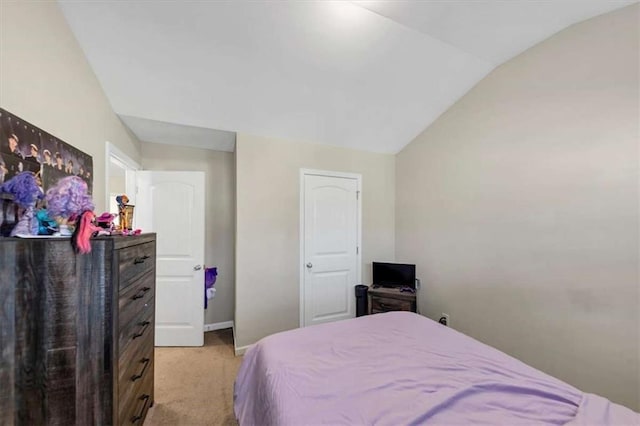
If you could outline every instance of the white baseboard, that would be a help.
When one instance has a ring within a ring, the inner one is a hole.
[[[235,356],[239,356],[244,355],[244,354],[251,345],[248,345],[240,347],[235,347]]]
[[[204,325],[204,332],[213,331],[223,329],[234,328],[234,321],[226,321],[222,322],[214,323]]]

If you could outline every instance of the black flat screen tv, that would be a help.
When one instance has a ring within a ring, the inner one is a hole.
[[[393,287],[410,287],[415,289],[415,280],[416,276],[414,264],[385,263],[381,262],[372,262],[372,280],[374,286]]]

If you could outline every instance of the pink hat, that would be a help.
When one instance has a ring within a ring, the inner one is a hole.
[[[108,222],[112,220],[115,216],[116,215],[106,212],[97,217],[96,220],[96,221],[101,222]]]

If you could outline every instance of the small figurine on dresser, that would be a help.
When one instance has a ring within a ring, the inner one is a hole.
[[[43,198],[43,193],[36,175],[32,172],[27,171],[18,174],[0,186],[0,191],[9,194],[13,196],[13,201],[18,207],[18,212],[19,220],[10,233],[11,236],[22,235],[38,235],[38,230],[39,226],[37,218],[35,216],[35,209],[37,201]]]
[[[125,193],[121,195],[116,197],[116,202],[118,203],[119,213],[119,228],[124,232],[132,230],[133,220],[133,213],[134,205],[128,205],[129,199]]]
[[[88,187],[86,182],[82,179],[76,176],[69,176],[59,180],[57,184],[48,190],[45,198],[47,203],[47,209],[50,216],[56,219],[59,224],[60,229],[59,236],[71,236],[72,232],[69,227],[70,222],[79,217],[84,211],[94,211],[94,205],[91,197],[88,193]]]
[[[49,236],[55,234],[58,230],[58,225],[56,221],[49,216],[48,212],[45,208],[41,208],[36,211],[36,218],[39,224],[39,230],[38,235]]]

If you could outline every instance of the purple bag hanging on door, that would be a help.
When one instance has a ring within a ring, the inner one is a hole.
[[[208,299],[215,297],[215,291],[214,285],[216,281],[217,275],[217,267],[213,267],[209,268],[205,268],[204,281],[204,306],[206,310],[208,306]]]

